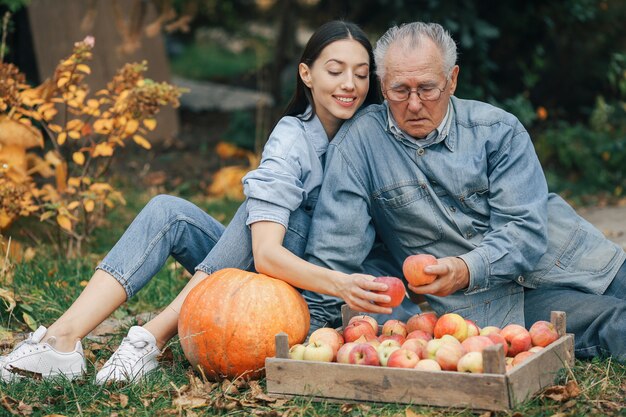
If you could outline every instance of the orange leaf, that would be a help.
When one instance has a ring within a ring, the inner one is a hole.
[[[125,127],[125,133],[128,135],[130,135],[136,132],[139,126],[139,122],[138,121],[134,119],[130,119],[127,123]]]
[[[91,71],[90,67],[85,64],[78,64],[76,68],[77,70],[90,75]]]
[[[76,201],[74,201],[67,205],[67,209],[69,210],[73,210],[77,208],[80,204],[80,202]]]
[[[85,157],[83,153],[81,152],[74,152],[72,156],[73,161],[77,164],[81,166],[83,165],[85,161]]]
[[[70,219],[66,216],[62,215],[58,215],[56,219],[58,224],[64,229],[70,231],[72,231],[72,224]]]
[[[93,156],[95,157],[102,156],[106,157],[108,156],[112,156],[114,152],[114,147],[107,143],[101,143],[97,145],[96,146],[93,152]]]
[[[146,139],[139,135],[134,135],[133,138],[134,141],[140,146],[146,149],[151,149],[151,145],[150,142],[146,140]]]
[[[67,133],[65,132],[61,132],[57,137],[57,141],[58,145],[63,145],[65,142],[67,138]]]
[[[67,77],[61,77],[57,82],[57,87],[61,88],[62,87],[69,82],[69,78]]]
[[[143,122],[144,126],[150,130],[151,131],[155,129],[157,124],[157,122],[155,119],[149,118],[151,119],[144,119]]]
[[[95,203],[93,200],[89,199],[87,200],[85,200],[83,204],[86,212],[91,212],[93,211],[95,207]]]

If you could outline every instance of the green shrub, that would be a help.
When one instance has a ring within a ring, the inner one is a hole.
[[[624,167],[626,166],[626,105],[622,102],[610,104],[599,98],[592,113],[588,124],[559,122],[535,136],[535,147],[544,168],[550,189],[563,194],[575,200],[580,200],[592,194],[615,198],[623,198],[626,187],[626,175]]]

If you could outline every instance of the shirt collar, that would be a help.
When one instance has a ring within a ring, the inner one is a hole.
[[[420,147],[427,147],[443,141],[450,151],[454,151],[454,147],[449,134],[452,120],[454,117],[454,109],[451,100],[449,103],[446,113],[439,126],[424,139],[417,139],[409,135],[400,129],[397,124],[390,109],[387,101],[384,102],[387,109],[388,126],[388,130],[393,134],[396,139],[402,140],[406,140]]]
[[[307,139],[313,146],[318,157],[324,154],[328,148],[329,140],[322,124],[318,117],[313,111],[312,106],[309,105],[303,113],[297,116],[302,122],[303,128]]]

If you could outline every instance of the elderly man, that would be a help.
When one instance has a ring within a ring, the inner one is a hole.
[[[386,103],[364,109],[337,133],[328,150],[325,178],[311,229],[307,252],[310,261],[346,272],[359,271],[378,234],[397,269],[408,255],[424,252],[438,257],[438,265],[427,268],[439,277],[431,284],[408,288],[416,294],[423,294],[436,313],[455,312],[482,325],[530,324],[538,319],[549,319],[549,310],[566,310],[568,330],[575,333],[577,356],[611,355],[626,361],[626,253],[583,219],[560,197],[548,192],[545,178],[527,131],[514,116],[488,104],[454,97],[459,71],[454,40],[439,24],[413,23],[390,29],[376,44],[375,59]],[[316,294],[305,293],[313,316],[320,320],[333,321],[340,303]]]

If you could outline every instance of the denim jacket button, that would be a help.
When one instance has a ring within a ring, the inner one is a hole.
[[[425,151],[423,148],[419,148],[417,152],[417,155],[420,156],[424,155]]]
[[[517,279],[518,283],[520,283],[520,284],[524,283],[525,280],[523,276],[520,275]]]
[[[451,212],[456,212],[456,208],[454,206],[450,206],[449,209]]]

